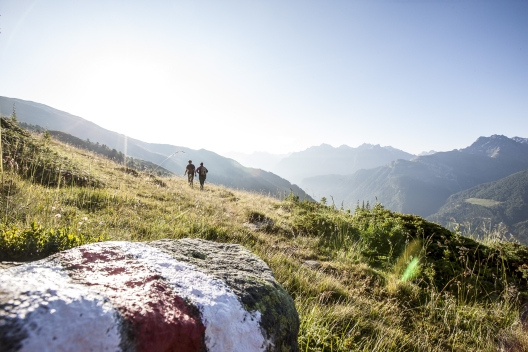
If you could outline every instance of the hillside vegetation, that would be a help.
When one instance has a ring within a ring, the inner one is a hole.
[[[158,176],[174,176],[174,173],[154,163],[124,155],[123,153],[114,149],[110,149],[107,145],[96,142],[91,142],[89,139],[83,140],[64,132],[51,130],[46,130],[42,127],[29,124],[23,122],[19,122],[18,125],[23,128],[33,132],[49,134],[50,137],[69,145],[82,149],[88,150],[105,157],[118,163],[124,163],[125,156],[127,167],[148,173],[152,173]]]
[[[0,96],[0,114],[11,114],[16,103],[16,115],[19,121],[33,126],[45,126],[52,131],[58,131],[84,141],[91,141],[100,145],[97,152],[107,154],[113,150],[117,151],[113,155],[116,160],[122,160],[123,153],[136,160],[140,159],[157,165],[162,164],[165,169],[178,175],[183,174],[189,159],[194,161],[196,166],[202,161],[211,172],[208,177],[212,182],[234,188],[266,193],[277,198],[281,198],[291,190],[303,199],[312,199],[302,189],[274,173],[252,168],[245,167],[234,160],[223,157],[213,152],[204,149],[196,150],[182,146],[145,142],[102,128],[94,123],[77,116],[58,110],[46,105],[24,100],[4,97]],[[184,131],[175,131],[175,141],[178,133],[184,133]],[[110,150],[104,150],[103,145]]]
[[[449,227],[456,223],[462,224],[465,231],[473,236],[484,237],[491,227],[499,227],[504,234],[512,233],[518,241],[528,244],[528,170],[524,170],[497,181],[483,184],[455,194],[449,197],[445,205],[435,214],[429,217],[429,219]]]
[[[267,262],[277,279],[293,297],[301,319],[299,342],[303,351],[495,351],[500,348],[515,352],[528,349],[528,339],[519,318],[520,307],[527,300],[528,250],[526,246],[495,241],[477,242],[415,216],[391,212],[378,204],[359,207],[353,212],[320,203],[303,201],[292,193],[283,200],[208,184],[204,191],[190,188],[181,177],[163,178],[128,169],[99,155],[42,136],[35,136],[19,128],[10,119],[2,119],[2,144],[4,160],[17,162],[4,162],[0,193],[0,260],[30,260],[43,257],[56,251],[95,241],[114,240],[146,241],[155,239],[188,237],[242,244]]]

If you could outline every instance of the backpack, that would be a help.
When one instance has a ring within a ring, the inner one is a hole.
[[[202,166],[200,169],[200,176],[206,176],[207,170],[206,168]]]

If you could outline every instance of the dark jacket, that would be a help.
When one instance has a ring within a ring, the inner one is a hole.
[[[193,174],[195,173],[195,169],[196,169],[194,164],[191,163],[186,166],[186,172],[183,174],[190,173],[188,174]]]
[[[208,172],[207,168],[203,167],[205,166],[201,166],[196,169],[196,173],[198,174],[200,178],[205,178],[206,176],[206,175],[202,175],[202,170],[204,170],[205,174],[209,173]]]

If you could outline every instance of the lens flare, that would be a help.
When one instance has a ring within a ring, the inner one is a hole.
[[[419,259],[415,257],[411,261],[407,267],[401,278],[401,281],[407,281],[417,276],[420,270]]]

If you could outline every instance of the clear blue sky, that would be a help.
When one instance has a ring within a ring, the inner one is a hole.
[[[282,153],[301,150],[321,143],[356,146],[363,143],[389,145],[414,153],[433,149],[439,151],[465,147],[482,135],[500,134],[528,137],[528,0],[312,1],[149,1],[1,0],[0,8],[0,95],[40,102],[85,118],[109,129],[150,142],[160,142],[221,152],[234,151],[250,152],[256,150]]]

